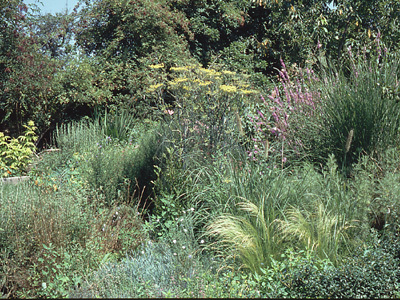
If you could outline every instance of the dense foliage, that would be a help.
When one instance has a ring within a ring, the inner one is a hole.
[[[41,15],[37,5],[26,6],[22,0],[0,1],[0,290],[3,297],[109,297],[271,297],[275,298],[306,297],[399,297],[400,158],[399,0],[335,0],[330,3],[311,0],[81,0],[71,12]],[[22,175],[27,179],[14,185],[11,177]]]

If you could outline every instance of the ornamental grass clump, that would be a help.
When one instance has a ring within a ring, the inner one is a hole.
[[[327,259],[335,265],[339,264],[342,258],[346,256],[359,242],[365,232],[360,221],[364,221],[368,212],[366,199],[356,199],[356,194],[345,186],[348,184],[338,170],[338,166],[332,154],[328,160],[326,167],[320,171],[316,170],[311,164],[304,165],[304,169],[297,175],[303,177],[305,183],[304,200],[296,205],[289,208],[285,211],[285,218],[279,220],[279,224],[282,234],[285,235],[287,240],[301,249],[313,252],[321,259]]]
[[[207,235],[210,239],[215,240],[215,247],[224,254],[228,252],[239,259],[243,266],[253,272],[260,272],[260,268],[270,266],[272,258],[278,258],[284,246],[284,239],[277,220],[284,218],[284,213],[286,209],[300,201],[303,197],[301,182],[294,179],[290,180],[286,174],[275,169],[262,169],[252,163],[254,168],[248,169],[244,165],[243,169],[227,173],[224,186],[227,190],[226,194],[219,195],[220,199],[214,199],[214,203],[209,203],[210,210],[220,208],[219,213],[210,214],[210,220],[207,225]]]
[[[339,161],[339,165],[349,166],[353,163],[358,161],[359,155],[364,152],[377,155],[383,150],[389,147],[398,145],[399,139],[400,114],[399,93],[400,89],[399,82],[400,67],[398,54],[380,53],[369,59],[363,54],[358,54],[354,57],[349,47],[348,61],[350,66],[348,69],[331,67],[324,70],[325,84],[320,86],[324,97],[321,107],[323,113],[319,120],[321,129],[319,133],[320,141],[313,144],[316,153],[323,157],[330,153],[335,154]],[[352,137],[350,144],[349,142],[350,132]]]
[[[198,197],[198,201],[204,200],[204,206],[207,206],[210,220],[207,225],[207,236],[216,242],[212,245],[225,255],[236,256],[244,267],[260,274],[262,268],[269,268],[274,260],[280,260],[280,256],[286,248],[291,247],[311,252],[315,254],[322,259],[327,259],[336,265],[358,245],[363,234],[363,230],[358,220],[364,220],[367,213],[366,202],[360,201],[356,202],[354,196],[346,187],[346,183],[338,171],[336,162],[331,156],[327,168],[317,171],[310,163],[295,167],[292,170],[273,168],[250,161],[242,165],[242,169],[224,174],[219,170],[210,171],[219,188],[225,191],[220,193],[204,190]]]

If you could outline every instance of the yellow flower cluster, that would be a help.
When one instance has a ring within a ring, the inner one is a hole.
[[[169,81],[169,84],[172,85],[177,85],[181,83],[189,81],[188,80],[188,78],[176,78],[172,81]]]
[[[236,86],[228,85],[220,85],[219,88],[223,91],[227,92],[228,93],[233,93],[237,91],[237,87]]]
[[[201,82],[200,80],[199,85],[200,86],[206,86],[211,84],[213,82],[209,81],[207,81]]]
[[[170,70],[173,71],[177,72],[182,71],[186,71],[192,69],[196,68],[194,67],[196,66],[185,66],[183,67],[171,67]]]
[[[252,94],[259,93],[255,90],[250,90],[240,89],[240,93],[241,92],[244,94]]]
[[[217,71],[214,69],[209,69],[198,66],[190,66],[183,66],[171,67],[170,70],[178,73],[192,70],[196,73],[190,73],[189,78],[182,76],[183,74],[167,82],[167,85],[174,89],[179,88],[187,91],[191,90],[195,91],[200,87],[209,86],[214,84],[221,91],[227,93],[239,93],[243,95],[255,94],[259,93],[255,90],[249,89],[249,84],[243,83],[240,79],[242,76],[246,78],[245,74],[239,74],[240,78],[235,76],[238,73],[227,70]],[[233,76],[230,81],[234,80],[235,84],[227,85],[229,84],[220,84],[223,83],[221,76],[223,75]],[[165,85],[162,83],[151,85],[148,91],[152,92]],[[155,65],[149,65],[150,68],[155,69],[159,69],[164,67],[163,63]],[[218,92],[215,90],[207,90],[207,94],[211,93],[214,94]]]
[[[221,75],[221,72],[217,72],[216,70],[211,69],[199,68],[200,71],[207,74],[208,75],[213,76],[217,76]]]
[[[158,83],[160,84],[150,85],[149,89],[150,87],[150,90],[155,90],[164,85],[162,83]]]
[[[188,81],[188,78],[176,78],[175,77],[174,82],[179,83]]]
[[[153,69],[157,69],[164,68],[164,63],[160,63],[162,64],[150,65],[148,66]]]

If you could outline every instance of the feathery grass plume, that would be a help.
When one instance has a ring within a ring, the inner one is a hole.
[[[237,110],[236,109],[235,113],[237,124],[239,131],[240,135],[242,135],[243,137],[244,133],[242,124],[241,119]]]
[[[352,128],[349,132],[346,143],[345,148],[345,153],[347,154],[349,152],[351,144],[353,137],[354,131]]]
[[[221,243],[226,246],[234,252],[237,251],[244,267],[248,268],[253,271],[259,272],[262,265],[270,265],[271,262],[270,255],[276,254],[280,240],[279,235],[276,231],[277,227],[275,223],[275,219],[271,220],[265,216],[263,207],[247,201],[237,204],[242,211],[249,213],[243,216],[224,215],[216,218],[207,228],[209,235],[219,237]]]
[[[297,240],[308,250],[313,251],[322,259],[329,259],[333,264],[337,265],[340,257],[339,252],[341,244],[347,240],[347,235],[346,230],[350,228],[353,221],[347,222],[344,215],[339,215],[334,212],[329,210],[322,202],[316,203],[316,210],[312,212],[298,207],[293,207],[286,212],[286,219],[279,222],[282,232],[286,238]]]
[[[261,171],[255,163],[249,172],[249,163],[241,168],[232,170],[228,169],[224,177],[231,179],[224,182],[228,192],[224,195],[218,195],[220,199],[213,199],[213,207],[209,204],[211,210],[220,207],[220,212],[211,216],[206,228],[206,235],[218,241],[214,245],[216,250],[225,253],[227,250],[238,255],[244,267],[249,269],[253,272],[260,272],[261,267],[271,265],[271,258],[278,259],[282,249],[283,238],[276,220],[283,217],[283,213],[287,205],[292,204],[302,197],[303,193],[300,191],[302,187],[297,180],[293,180],[291,186],[288,186],[288,177],[276,169]],[[225,212],[222,216],[221,209]]]

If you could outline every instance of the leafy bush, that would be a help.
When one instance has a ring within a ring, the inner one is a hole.
[[[371,246],[364,248],[360,248],[357,253],[348,258],[340,266],[334,267],[328,260],[321,260],[309,254],[302,252],[296,253],[289,249],[284,255],[284,259],[280,262],[275,261],[272,268],[263,270],[263,275],[256,276],[260,287],[260,291],[263,296],[271,297],[318,298],[389,298],[398,297],[398,289],[400,283],[398,279],[399,274],[398,259],[378,246]]]
[[[98,271],[92,274],[82,288],[72,294],[78,297],[84,296],[89,297],[159,297],[167,296],[171,293],[179,295],[188,293],[190,289],[186,290],[189,280],[194,279],[202,268],[200,246],[204,241],[197,241],[193,231],[194,211],[189,209],[178,218],[169,224],[164,224],[154,218],[144,226],[144,231],[157,238],[158,242],[154,242],[149,240],[133,253],[118,263],[110,263],[105,265]]]
[[[23,125],[26,129],[25,133],[17,138],[10,138],[9,136],[5,136],[4,133],[0,132],[0,173],[1,171],[0,177],[6,177],[10,176],[21,175],[26,169],[28,165],[32,160],[32,155],[36,147],[34,143],[38,137],[35,134],[36,127],[34,125],[33,121],[29,121],[27,125]]]
[[[398,155],[399,151],[397,148],[389,148],[379,153],[379,159],[375,159],[373,155],[366,155],[360,160],[358,164],[353,166],[354,180],[352,188],[357,196],[357,201],[364,201],[368,208],[369,214],[364,221],[366,225],[384,232],[390,232],[395,233],[399,232],[400,221],[399,192],[400,185],[399,184],[399,159]]]

